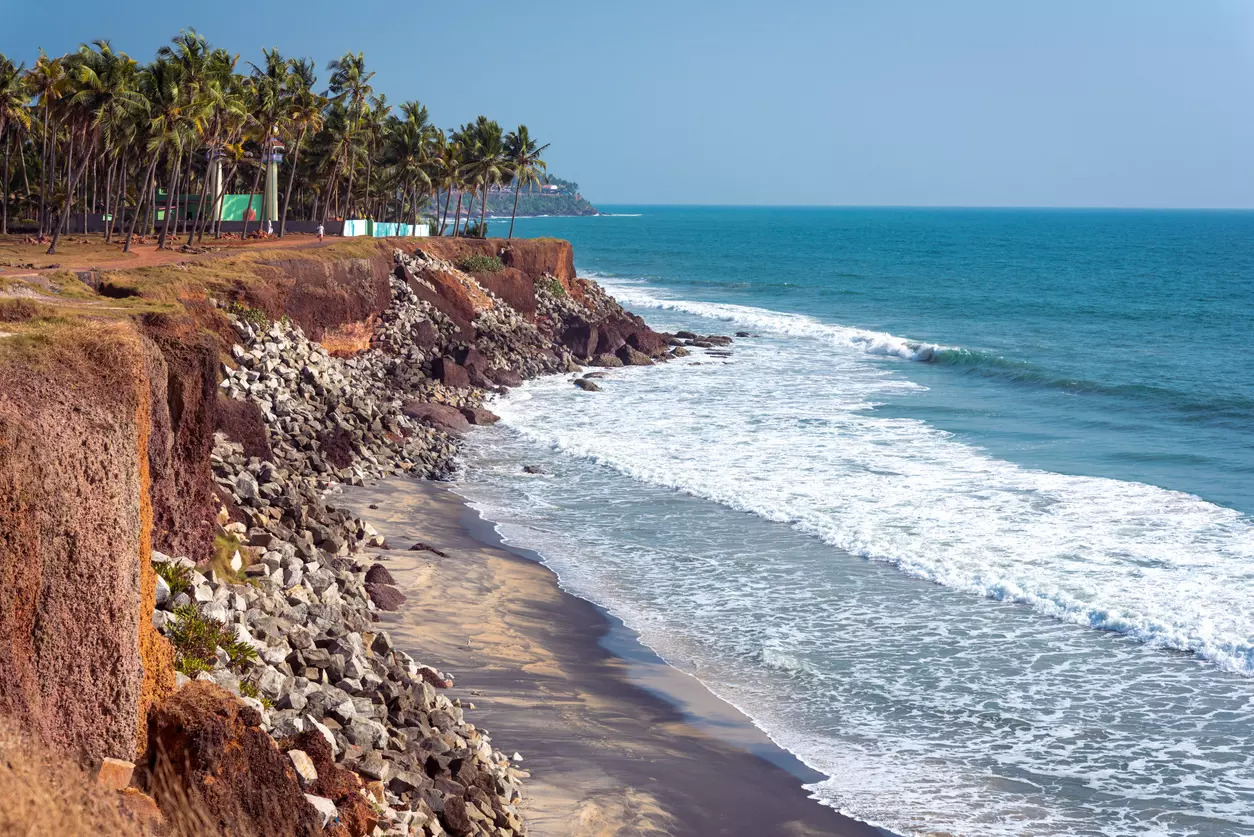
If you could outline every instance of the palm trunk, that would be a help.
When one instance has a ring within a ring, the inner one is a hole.
[[[46,211],[46,197],[50,189],[46,182],[49,172],[48,158],[49,154],[49,103],[45,96],[42,141],[40,183],[39,234],[43,235],[45,231],[47,222]]]
[[[157,250],[166,249],[168,235],[172,225],[175,197],[181,174],[181,148],[176,148],[175,160],[170,183],[170,190],[167,197],[164,221],[158,243]]]
[[[208,161],[196,210],[193,221],[188,232],[187,245],[191,246],[196,235],[201,226],[201,221],[204,205],[208,194],[210,169],[212,165],[212,151],[207,158]],[[210,148],[214,147],[210,144]]]
[[[459,237],[459,228],[461,220],[460,213],[463,196],[462,190],[458,189],[458,199],[454,215],[453,233],[452,237],[455,238]]]
[[[83,158],[76,175],[73,166],[73,152],[74,136],[72,132],[68,159],[69,165],[67,172],[68,177],[66,195],[64,200],[60,217],[58,221],[47,253],[53,256],[63,228],[68,227],[68,219],[74,193],[90,162],[94,149],[94,142],[83,149]],[[86,135],[83,142],[86,143]]]
[[[331,212],[332,200],[334,194],[335,184],[339,171],[339,160],[338,157],[336,161],[333,165],[332,171],[328,181],[328,185],[322,219],[321,223],[325,226]]]
[[[219,204],[219,208],[216,213],[217,217],[214,226],[214,235],[215,239],[219,239],[221,235],[222,224],[224,220],[222,208],[225,199],[225,195],[229,193],[230,187],[234,182],[238,168],[238,162],[233,162],[228,177],[224,180],[223,191],[223,196]]]
[[[286,188],[281,214],[279,234],[279,238],[284,237],[286,220],[288,215],[291,197],[302,144],[308,128],[307,124],[302,126],[294,150],[289,176],[289,181]]]
[[[112,241],[112,234],[119,216],[125,221],[123,210],[125,203],[125,185],[128,173],[128,161],[127,156],[124,152],[121,159],[120,175],[117,181],[117,189],[112,201],[113,211],[109,213],[110,217],[107,224],[106,237],[106,242]]]
[[[452,185],[446,190],[442,217],[440,218],[439,237],[443,237],[447,226],[449,204],[451,201]]]
[[[145,177],[143,185],[138,195],[137,204],[133,218],[127,232],[122,252],[130,252],[131,242],[139,220],[143,215],[142,211],[147,201],[147,197],[152,184],[159,155],[159,149],[153,151],[153,158]]]
[[[514,223],[515,223],[521,185],[521,181],[516,181],[515,196],[511,218],[511,222],[507,239],[512,239],[512,235],[514,230]]]
[[[5,137],[4,166],[4,173],[2,185],[3,193],[2,197],[3,207],[0,211],[0,234],[8,234],[7,226],[9,209],[9,191],[10,169],[11,137]]]
[[[485,182],[483,190],[483,194],[481,206],[481,225],[480,229],[483,238],[487,239],[486,218],[486,207],[488,192],[488,184]]]
[[[243,229],[241,239],[246,240],[248,229],[249,219],[248,217],[252,209],[253,197],[256,191],[258,181],[260,177],[262,169],[259,164],[255,173],[253,183],[250,189],[248,201],[243,217]]]

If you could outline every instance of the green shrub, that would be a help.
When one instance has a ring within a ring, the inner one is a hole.
[[[171,598],[176,597],[181,593],[190,592],[192,587],[191,580],[191,570],[185,566],[170,562],[157,560],[152,562],[155,573],[166,582],[170,589]]]
[[[470,221],[465,224],[461,233],[462,237],[468,238],[483,239],[487,238],[487,233],[488,229],[486,223],[482,223],[477,221]]]
[[[252,307],[238,301],[231,301],[226,305],[224,310],[229,314],[245,321],[260,329],[268,329],[270,322],[268,316],[260,309]]]
[[[210,671],[214,666],[216,650],[219,646],[227,653],[230,668],[237,673],[258,658],[257,650],[250,644],[239,640],[233,630],[221,622],[206,616],[194,602],[175,608],[167,635],[176,652],[175,669],[193,678],[202,671]]]
[[[465,256],[458,260],[457,265],[463,271],[474,273],[495,273],[504,269],[504,265],[498,257],[479,254]]]
[[[536,283],[537,289],[544,291],[555,297],[567,297],[567,290],[557,278],[548,275],[544,275]]]

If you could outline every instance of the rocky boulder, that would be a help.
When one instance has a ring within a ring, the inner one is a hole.
[[[385,584],[367,583],[365,587],[370,599],[377,609],[389,612],[399,610],[406,600],[404,594],[396,587]]]
[[[447,387],[458,388],[468,388],[471,384],[470,376],[465,367],[448,358],[437,358],[432,363],[432,375]]]
[[[402,412],[407,416],[424,422],[441,430],[456,434],[464,433],[470,429],[470,423],[460,410],[453,406],[436,402],[408,401],[402,406]]]
[[[499,416],[484,408],[465,406],[460,408],[460,412],[470,424],[478,426],[492,425],[499,421]]]
[[[562,344],[572,352],[576,357],[586,358],[594,355],[598,346],[599,334],[597,327],[586,323],[577,323],[568,327],[562,334],[560,338]]]

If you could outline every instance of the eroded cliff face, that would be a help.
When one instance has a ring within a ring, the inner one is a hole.
[[[67,327],[40,341],[9,338],[0,362],[0,672],[0,709],[37,733],[45,741],[91,762],[107,756],[129,759],[134,753],[144,676],[140,641],[144,596],[140,558],[150,527],[142,453],[148,444],[150,402],[140,334],[128,323]],[[150,653],[162,643],[148,642]]]
[[[218,505],[233,502],[213,481],[214,432],[223,431],[250,455],[271,459],[270,429],[255,400],[228,400],[221,385],[224,363],[232,366],[238,323],[232,325],[222,306],[260,312],[274,322],[286,318],[315,340],[339,340],[383,386],[414,390],[424,397],[469,398],[467,387],[514,386],[527,376],[569,368],[577,357],[612,363],[645,361],[666,351],[667,342],[574,274],[572,251],[565,241],[442,240],[421,241],[422,260],[395,254],[393,241],[271,254],[264,260],[223,262],[221,280],[204,267],[193,284],[181,272],[136,282],[136,307],[179,290],[178,303],[159,313],[117,314],[116,302],[46,321],[35,307],[23,322],[0,329],[0,712],[90,767],[107,756],[129,760],[144,752],[150,708],[175,691],[172,648],[153,626],[156,581],[150,558],[154,549],[204,562],[212,555]],[[469,254],[499,256],[507,268],[492,274],[464,274],[452,263]],[[413,291],[412,305],[399,321],[395,299],[398,284]]]

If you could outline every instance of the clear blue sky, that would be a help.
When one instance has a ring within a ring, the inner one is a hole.
[[[143,59],[184,26],[195,26],[214,42],[255,60],[264,45],[325,62],[346,50],[363,50],[389,100],[421,99],[440,124],[451,126],[484,112],[509,127],[522,121],[553,146],[549,156],[553,173],[578,181],[596,203],[680,203],[1254,207],[1254,3],[1249,0],[791,0],[708,0],[408,2],[158,3],[13,0],[3,13],[0,52],[30,62],[39,46],[58,54],[99,36]]]

